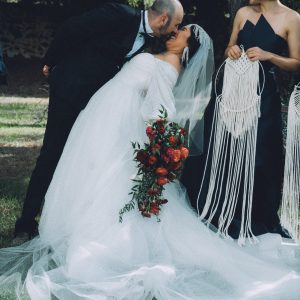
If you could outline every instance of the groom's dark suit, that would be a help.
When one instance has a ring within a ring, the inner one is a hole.
[[[31,234],[35,231],[37,225],[35,219],[41,208],[43,200],[62,152],[69,133],[79,113],[86,105],[93,94],[119,71],[126,55],[132,48],[140,26],[141,14],[138,10],[116,3],[106,3],[91,12],[79,17],[75,17],[66,22],[53,41],[45,57],[45,64],[52,68],[49,79],[50,87],[48,119],[43,145],[30,181],[21,217],[16,224],[15,233],[24,232]],[[101,138],[101,132],[98,137]]]

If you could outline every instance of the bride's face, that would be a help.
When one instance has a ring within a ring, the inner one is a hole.
[[[178,31],[178,33],[166,42],[166,46],[167,50],[176,50],[174,49],[182,50],[186,47],[188,46],[188,39],[189,39],[191,35],[191,31],[190,28],[186,27],[184,27]]]

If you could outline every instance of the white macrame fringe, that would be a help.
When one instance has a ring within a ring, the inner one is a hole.
[[[212,153],[212,163],[210,173],[210,178],[208,191],[204,208],[200,218],[210,224],[215,215],[220,203],[223,203],[218,223],[218,233],[225,237],[229,237],[228,231],[236,210],[238,199],[242,198],[241,228],[238,241],[239,245],[244,245],[247,239],[252,243],[258,242],[251,229],[251,219],[254,177],[257,132],[258,120],[260,116],[260,98],[261,92],[259,88],[259,62],[251,62],[245,54],[240,59],[235,61],[228,59],[224,62],[225,69],[222,94],[217,97],[214,115],[212,133],[208,153],[208,158]],[[207,159],[203,179],[197,202],[199,205],[199,198],[201,194],[204,179],[207,174]],[[225,189],[225,196],[221,200],[221,194]]]
[[[281,223],[289,232],[293,238],[299,243],[300,239],[300,220],[299,216],[300,194],[300,82],[295,88],[290,98],[288,114],[287,134],[286,145],[285,167],[284,174],[283,197],[281,215]]]

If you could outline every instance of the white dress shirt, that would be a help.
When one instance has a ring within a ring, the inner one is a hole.
[[[148,12],[146,9],[145,14],[143,11],[141,12],[142,16],[138,33],[134,42],[132,50],[126,55],[126,57],[130,57],[135,53],[144,45],[145,41],[143,34],[146,33],[150,34],[154,32],[153,31],[150,26],[149,23],[148,16]],[[146,32],[145,32],[143,24],[143,12],[144,14],[145,20],[145,24]]]

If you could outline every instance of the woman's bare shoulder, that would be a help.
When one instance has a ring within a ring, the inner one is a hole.
[[[243,6],[245,7],[241,7],[237,12],[236,16],[243,19],[248,17],[250,14],[259,13],[259,7],[255,6]]]

